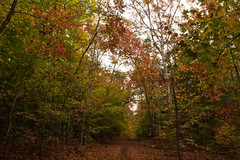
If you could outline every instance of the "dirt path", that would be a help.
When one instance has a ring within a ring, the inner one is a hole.
[[[131,140],[127,139],[122,139],[120,140],[112,141],[106,144],[102,145],[95,145],[89,150],[88,150],[80,160],[178,160],[176,151],[167,149],[155,149],[153,143],[151,143],[147,141],[140,141],[132,139]],[[216,155],[205,155],[202,153],[186,152],[182,152],[183,160],[202,160],[206,159],[213,160],[225,160],[227,159],[222,156]]]
[[[28,159],[51,160],[108,160],[177,160],[177,154],[175,150],[165,147],[167,146],[162,146],[161,149],[157,149],[155,144],[151,140],[147,140],[125,139],[118,139],[120,140],[111,141],[107,143],[103,144],[99,144],[95,143],[87,145],[82,147],[73,145],[68,146],[66,145],[62,148],[63,147],[54,148],[46,150],[46,151],[42,158],[30,157],[32,158],[21,158],[24,159]],[[211,154],[204,154],[201,150],[197,152],[193,150],[191,151],[181,151],[183,160],[228,160],[226,157],[216,154],[215,155]]]
[[[129,140],[123,139],[125,140],[121,140],[113,141],[107,144],[94,146],[90,151],[86,152],[83,158],[81,159],[86,160],[164,160],[164,157],[160,155],[162,155],[161,150],[155,149],[145,146],[144,145],[141,141],[133,140]],[[177,158],[172,158],[175,159]]]

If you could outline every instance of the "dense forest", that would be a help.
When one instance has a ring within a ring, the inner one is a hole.
[[[83,148],[91,144],[97,145],[118,137],[147,139],[154,143],[150,148],[160,149],[166,146],[170,149],[175,151],[177,160],[185,159],[182,152],[187,151],[193,152],[198,151],[206,158],[210,154],[216,154],[225,156],[229,159],[238,159],[240,155],[240,6],[239,0],[195,0],[189,1],[177,0],[42,0],[0,0],[0,138],[0,159],[51,159],[49,154],[44,158],[44,154],[51,149],[73,146]],[[137,146],[137,142],[132,142]]]

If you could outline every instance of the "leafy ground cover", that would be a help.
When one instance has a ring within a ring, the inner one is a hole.
[[[7,157],[2,156],[1,159],[5,159],[14,160],[12,159],[24,160],[31,159],[54,160],[58,159],[59,160],[173,160],[178,159],[177,155],[177,151],[170,147],[165,144],[161,149],[158,142],[151,140],[141,139],[118,139],[116,140],[110,140],[104,143],[95,143],[89,144],[85,146],[81,146],[76,144],[68,145],[50,145],[42,150],[40,155],[39,149],[35,148],[30,149],[32,150],[27,149],[27,146],[21,148],[17,148],[17,145],[11,147],[8,152],[9,152]],[[200,150],[189,150],[189,149],[182,152],[182,158],[185,160],[192,160],[196,159],[201,160],[207,159],[212,160],[216,159],[219,160],[225,160],[230,159],[225,156],[217,154],[204,153]],[[18,150],[18,152],[15,151]]]

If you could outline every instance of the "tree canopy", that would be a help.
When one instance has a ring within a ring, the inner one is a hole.
[[[31,148],[38,146],[40,154],[45,145],[61,143],[61,144],[76,143],[82,146],[93,141],[103,141],[109,138],[115,138],[120,136],[154,138],[159,139],[161,143],[166,143],[175,147],[178,152],[178,158],[182,159],[181,151],[192,145],[208,151],[223,151],[232,158],[240,157],[240,78],[239,74],[240,64],[240,3],[235,0],[204,0],[194,1],[191,8],[186,9],[180,0],[132,0],[128,1],[118,0],[29,0],[25,1],[11,0],[2,0],[0,4],[0,132],[1,147],[0,158],[12,159],[9,148],[15,145]],[[128,71],[121,71],[118,66],[129,67]],[[136,111],[129,110],[132,105],[138,106]],[[126,19],[126,11],[133,16]],[[106,67],[106,61],[110,61],[110,67]]]

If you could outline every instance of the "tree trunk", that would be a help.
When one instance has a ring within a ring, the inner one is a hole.
[[[10,132],[12,127],[12,116],[14,108],[15,107],[18,96],[18,92],[15,98],[12,106],[9,114],[9,124],[6,134],[7,136]]]
[[[145,84],[143,81],[144,88],[144,92],[147,104],[148,114],[150,126],[151,128],[150,127],[151,131],[151,137],[154,137],[155,135],[155,131],[153,123],[153,118],[151,112],[150,103],[148,93],[147,93]]]
[[[180,148],[180,130],[179,126],[178,111],[178,107],[176,94],[175,87],[174,79],[171,80],[172,88],[173,96],[175,108],[175,118],[176,122],[175,120],[176,130],[176,143],[177,147],[178,159],[181,160],[182,160]]]
[[[84,140],[84,135],[85,121],[85,115],[84,117],[85,113],[83,113],[83,120],[81,128],[81,135],[80,142],[80,146],[83,146],[84,142],[83,144]],[[84,112],[84,111],[83,110],[83,112]]]
[[[240,78],[238,69],[235,63],[234,66],[236,73],[238,81],[240,81]]]

